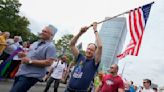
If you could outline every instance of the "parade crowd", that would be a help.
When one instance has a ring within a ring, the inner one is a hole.
[[[55,46],[52,41],[58,29],[53,26],[54,25],[49,25],[44,27],[39,35],[39,40],[30,44],[28,41],[23,41],[20,36],[14,36],[12,39],[9,32],[0,32],[0,78],[14,79],[14,82],[9,92],[27,92],[33,86],[38,82],[46,82],[45,88],[42,92],[48,92],[49,89],[52,83],[54,84],[53,89],[54,87],[54,92],[58,92],[58,88],[60,83],[64,83],[67,85],[64,92],[158,92],[158,88],[151,88],[151,79],[143,79],[143,86],[136,85],[131,81],[124,79],[118,74],[119,66],[116,64],[109,66],[108,74],[103,73],[103,71],[98,71],[98,68],[101,61],[102,50],[103,46],[97,30],[97,21],[92,24],[93,29],[93,33],[95,36],[95,43],[89,43],[85,51],[85,55],[80,52],[76,46],[78,39],[90,28],[86,26],[81,28],[79,32],[73,38],[70,42],[70,48],[75,60],[70,63],[67,62],[67,55],[63,54],[59,56],[56,55],[56,50]]]

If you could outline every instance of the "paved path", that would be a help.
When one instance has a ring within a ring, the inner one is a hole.
[[[0,80],[0,92],[9,92],[10,89],[13,83],[13,80]],[[28,92],[43,92],[44,89],[46,85],[46,83],[42,83],[38,82],[36,85],[31,88]],[[65,84],[61,84],[60,82],[60,85],[58,89],[58,92],[64,92],[64,90],[66,86]],[[50,87],[49,92],[53,92],[53,84],[52,82],[51,89]]]

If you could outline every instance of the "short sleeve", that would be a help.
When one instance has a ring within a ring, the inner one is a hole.
[[[46,54],[46,59],[49,58],[55,59],[56,57],[56,51],[55,46],[51,45],[47,47]]]
[[[118,87],[124,89],[124,84],[122,79],[120,77],[119,81],[120,79]]]
[[[76,63],[80,62],[80,58],[81,60],[83,56],[84,57],[80,52],[79,54],[75,61]]]

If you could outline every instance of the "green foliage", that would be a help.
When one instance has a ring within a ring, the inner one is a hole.
[[[65,36],[61,37],[61,39],[59,39],[55,45],[59,55],[65,53],[63,54],[66,54],[68,58],[68,62],[72,61],[73,59],[73,57],[70,50],[69,44],[70,40],[74,37],[73,36],[72,34],[66,34],[68,35],[63,35]],[[64,52],[63,51],[64,49]]]
[[[74,61],[74,56],[73,56],[71,51],[69,45],[70,42],[73,37],[73,35],[72,34],[69,34],[62,36],[61,39],[57,40],[56,44],[55,45],[58,52],[57,54],[59,55],[64,54],[66,54],[68,58],[68,62],[70,63],[70,62]],[[85,55],[85,51],[81,50],[80,49],[80,54],[81,52],[84,56]],[[63,54],[63,49],[65,49],[65,51]]]
[[[68,62],[69,63],[73,61],[74,59],[73,55],[71,54],[67,54]]]
[[[33,41],[37,39],[37,37],[29,31],[29,29],[27,28],[30,23],[26,17],[22,16],[19,15],[19,9],[21,5],[19,2],[19,0],[0,0],[0,30],[4,32],[5,31],[6,31],[10,32],[11,36],[12,37],[16,35],[21,36],[24,41],[31,39],[29,40],[32,41]]]
[[[69,44],[70,40],[74,37],[73,36],[72,34],[66,34],[68,35],[63,35],[65,36],[61,37],[61,39],[59,39],[55,45],[56,45],[57,50],[63,51],[62,50],[64,49],[69,52],[70,52]]]
[[[28,32],[28,37],[25,38],[24,41],[30,41],[28,42],[32,43],[38,40],[40,38],[34,34],[30,32]]]

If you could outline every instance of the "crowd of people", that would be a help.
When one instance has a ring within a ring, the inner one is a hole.
[[[70,75],[70,78],[65,89],[65,92],[157,92],[157,88],[151,89],[151,80],[147,79],[143,79],[143,87],[138,87],[131,82],[126,81],[118,74],[119,66],[116,64],[111,65],[109,70],[109,74],[106,74],[101,71],[98,71],[98,68],[101,61],[102,50],[103,46],[97,30],[97,22],[92,23],[93,31],[95,37],[96,43],[89,43],[86,50],[84,55],[80,52],[76,46],[78,39],[90,28],[86,26],[81,28],[77,35],[76,34],[70,42],[70,48],[75,59],[73,64],[69,64],[67,61],[67,55],[64,54],[59,57],[56,56],[56,50],[55,45],[51,42],[57,31],[57,29],[53,25],[49,25],[45,27],[39,35],[39,40],[30,44],[27,42],[23,42],[20,36],[16,36],[12,39],[9,32],[4,32],[0,33],[0,78],[13,78],[14,82],[9,92],[27,92],[33,86],[38,82],[47,82],[45,88],[42,92],[48,92],[49,88],[54,81],[54,92],[58,92],[59,85],[62,80],[66,80],[68,75]],[[73,71],[70,72],[71,68]],[[73,69],[71,67],[73,66]]]

